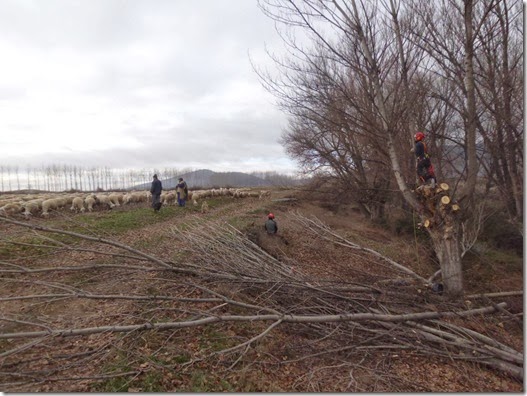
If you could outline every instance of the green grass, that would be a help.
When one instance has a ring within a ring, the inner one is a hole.
[[[260,215],[266,215],[272,210],[268,207],[260,207],[247,212],[247,214]]]
[[[229,347],[234,345],[232,338],[226,334],[216,329],[212,326],[205,326],[203,329],[202,336],[199,340],[199,344],[201,349],[205,349],[209,351],[209,352],[214,351],[214,352],[229,348]]]
[[[482,255],[482,260],[485,262],[489,262],[500,269],[505,272],[522,271],[523,269],[523,258],[519,256],[513,251],[500,250],[490,249]]]
[[[87,225],[91,229],[96,232],[118,233],[122,233],[132,229],[140,228],[152,224],[169,219],[175,216],[178,211],[184,210],[184,208],[172,207],[166,207],[155,213],[151,208],[139,208],[131,210],[121,211],[114,211],[98,212],[98,216],[86,215],[81,215],[77,217],[77,221]]]
[[[7,240],[0,243],[0,260],[4,259],[6,260],[15,257],[23,257],[44,255],[52,252],[55,247],[43,247],[37,245],[53,246],[53,242],[51,241],[29,235],[18,235],[16,241],[17,242],[36,246],[19,245],[11,243]],[[55,234],[51,237],[61,243],[71,243],[74,239],[73,237]],[[56,244],[57,249],[60,244]]]
[[[231,384],[224,379],[220,377],[210,373],[206,373],[200,370],[198,370],[193,372],[189,380],[188,386],[180,390],[186,392],[197,392],[201,393],[216,392],[234,392],[235,390]]]
[[[162,383],[163,377],[160,371],[150,371],[144,375],[141,382],[139,386],[142,392],[162,392],[164,391]]]
[[[129,388],[137,388],[144,392],[163,392],[163,375],[161,371],[153,368],[136,377],[134,375],[108,378],[98,383],[93,385],[93,391],[100,392],[127,392]],[[116,354],[114,361],[105,365],[103,372],[107,375],[119,373],[124,373],[132,371],[137,371],[138,367],[132,368],[127,356],[124,353],[120,352]],[[140,365],[142,362],[136,362],[135,365]]]
[[[228,224],[232,226],[241,231],[247,230],[254,222],[254,219],[250,218],[239,217],[235,217],[228,220]]]
[[[177,355],[173,357],[173,362],[178,364],[182,364],[190,361],[190,356],[186,354],[180,354],[182,355]]]
[[[126,376],[121,377],[112,377],[98,383],[94,384],[94,391],[99,392],[126,392],[130,385],[131,378]],[[124,353],[118,352],[115,357],[113,362],[106,364],[103,368],[103,373],[106,375],[135,371],[130,366],[128,359]]]

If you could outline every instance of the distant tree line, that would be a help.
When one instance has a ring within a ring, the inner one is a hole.
[[[299,178],[297,175],[280,174],[279,172],[273,171],[268,171],[264,172],[252,172],[248,174],[263,179],[264,181],[268,181],[270,185],[277,186],[293,186],[303,182],[304,180]]]
[[[45,191],[87,191],[128,189],[138,185],[151,182],[153,173],[159,174],[161,178],[165,180],[193,172],[195,170],[188,168],[171,168],[115,169],[108,167],[86,167],[77,165],[57,164],[44,165],[37,167],[25,166],[25,167],[0,164],[0,191],[40,190]],[[253,172],[249,175],[261,178],[275,185],[292,185],[296,180],[295,176],[284,175],[274,172]]]

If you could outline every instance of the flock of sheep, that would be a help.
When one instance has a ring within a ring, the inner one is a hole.
[[[0,215],[7,216],[22,214],[27,218],[33,215],[48,217],[51,211],[55,211],[67,208],[71,211],[76,213],[95,210],[93,208],[110,209],[120,206],[144,202],[150,202],[151,195],[149,191],[135,191],[126,193],[121,192],[101,193],[54,193],[15,195],[0,195]],[[198,206],[198,200],[219,196],[230,196],[234,198],[259,197],[270,195],[270,191],[252,191],[248,189],[238,189],[221,188],[215,189],[189,191],[187,200],[192,202],[194,206]],[[164,191],[161,196],[161,202],[165,205],[176,205],[176,191]],[[203,200],[202,210],[208,206]]]

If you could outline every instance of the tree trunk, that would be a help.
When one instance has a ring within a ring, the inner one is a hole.
[[[370,219],[373,221],[381,221],[384,219],[385,215],[385,203],[383,202],[375,202],[370,205]]]
[[[461,213],[459,204],[448,195],[449,187],[446,183],[440,183],[439,187],[433,188],[430,186],[422,186],[416,189],[415,193],[420,205],[419,213],[423,224],[431,237],[434,249],[439,260],[443,282],[444,292],[447,297],[453,299],[457,299],[461,297],[463,293],[463,283],[460,240],[461,224]]]
[[[467,160],[467,178],[461,195],[461,199],[466,199],[469,206],[474,197],[474,193],[477,180],[478,166],[476,147],[476,132],[477,116],[475,92],[474,51],[473,14],[474,0],[465,0],[464,16],[465,28],[465,73],[464,82],[466,93],[466,109],[465,124],[466,136],[465,140]]]
[[[456,299],[463,295],[463,282],[461,256],[459,241],[460,236],[459,234],[460,226],[456,220],[455,224],[450,224],[444,227],[440,227],[437,229],[431,229],[429,233],[433,241],[434,249],[439,260],[444,288],[444,292],[449,298]]]

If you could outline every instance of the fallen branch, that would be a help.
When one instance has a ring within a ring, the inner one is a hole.
[[[276,314],[258,315],[229,315],[208,317],[191,321],[156,323],[146,323],[138,325],[110,326],[106,326],[77,329],[62,329],[47,331],[38,331],[0,334],[0,339],[31,338],[46,336],[54,336],[67,337],[83,335],[96,334],[106,332],[126,332],[150,330],[165,330],[169,329],[195,327],[221,322],[244,322],[267,321],[274,321],[282,323],[320,323],[343,322],[359,322],[366,321],[399,322],[435,319],[445,317],[464,317],[494,312],[495,308],[493,306],[463,311],[449,312],[423,312],[411,314],[394,315],[369,313],[330,315],[280,315]],[[501,306],[506,306],[505,302],[498,305]]]
[[[524,295],[522,290],[519,291],[499,292],[492,293],[476,294],[468,295],[464,297],[467,299],[473,299],[488,298],[492,298],[499,297],[499,298],[511,296],[520,296]]]
[[[424,284],[428,284],[428,280],[420,276],[410,269],[402,265],[372,249],[361,246],[348,240],[331,230],[327,225],[323,224],[320,220],[315,217],[311,219],[304,216],[297,212],[292,214],[293,218],[305,227],[324,239],[343,246],[364,252],[366,252],[388,263],[397,269],[410,275]]]
[[[165,262],[151,255],[150,255],[126,245],[115,241],[98,237],[94,237],[74,232],[42,226],[30,223],[26,223],[0,216],[0,221],[4,221],[4,222],[35,230],[71,236],[78,238],[111,246],[117,247],[135,254],[136,255],[147,259],[163,267],[172,269],[173,267]]]

